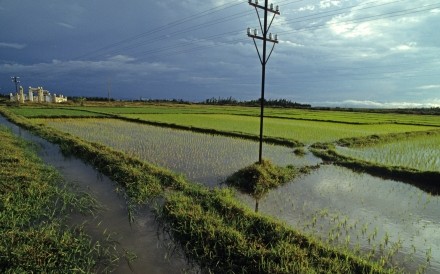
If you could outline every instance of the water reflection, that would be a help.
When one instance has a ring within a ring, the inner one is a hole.
[[[239,169],[252,164],[258,160],[258,142],[215,135],[211,135],[158,127],[111,119],[64,119],[62,120],[43,120],[50,126],[92,142],[97,142],[122,151],[128,154],[186,175],[189,180],[202,183],[208,186],[216,186],[227,177]],[[279,165],[286,165],[290,164],[298,166],[315,165],[322,161],[310,153],[302,157],[296,156],[291,148],[280,146],[265,144],[263,148],[263,157],[270,160]]]
[[[416,272],[420,266],[427,264],[426,273],[440,273],[440,197],[430,195],[410,185],[390,180],[386,180],[334,166],[323,166],[310,174],[270,192],[260,203],[260,212],[277,217],[306,233],[312,234],[332,244],[348,247],[353,250],[376,257],[389,254],[395,264],[409,272]],[[91,141],[99,142],[178,172],[182,172],[192,179],[210,185],[216,185],[221,179],[240,168],[255,162],[257,156],[257,143],[243,140],[137,125],[116,121],[101,121],[90,125],[86,122],[78,124],[72,120],[68,123],[63,120],[63,124],[56,122],[50,124],[63,130]],[[264,155],[278,164],[314,164],[318,162],[313,156],[298,158],[287,148],[266,145]],[[239,195],[239,199],[253,209],[255,201],[245,195]],[[96,134],[116,129],[120,131],[113,134]],[[123,140],[115,140],[114,136],[122,136]]]
[[[365,254],[375,250],[377,256],[393,253],[397,266],[404,267],[406,271],[415,272],[419,266],[430,262],[427,273],[440,273],[440,197],[430,195],[414,187],[403,183],[390,180],[385,180],[365,174],[355,173],[348,169],[334,166],[323,166],[311,174],[271,191],[260,203],[260,212],[277,217],[306,233],[313,234],[330,243],[349,247]],[[253,201],[248,196],[240,195],[241,199],[253,209]]]
[[[175,254],[171,257],[165,245],[170,243],[158,232],[154,217],[148,208],[140,208],[135,215],[135,222],[130,225],[128,221],[127,208],[124,198],[115,192],[116,185],[108,178],[76,158],[62,155],[58,147],[10,123],[4,118],[0,116],[0,124],[8,127],[16,134],[27,140],[36,144],[39,148],[39,155],[44,162],[55,167],[62,175],[66,181],[78,186],[81,191],[85,191],[93,196],[103,207],[95,216],[72,216],[71,220],[72,224],[80,224],[84,222],[86,230],[95,240],[100,240],[103,236],[102,231],[106,230],[118,244],[118,249],[133,252],[138,257],[129,265],[123,258],[114,273],[195,273],[199,270],[189,267],[181,256]]]

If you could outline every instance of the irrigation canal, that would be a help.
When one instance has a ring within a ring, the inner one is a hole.
[[[150,273],[154,274],[183,273],[197,273],[201,271],[187,264],[184,258],[175,253],[171,254],[167,247],[170,241],[158,231],[153,215],[147,207],[141,208],[136,211],[133,222],[130,226],[126,202],[122,194],[115,191],[117,184],[99,172],[76,157],[63,155],[58,146],[51,143],[7,121],[4,117],[0,116],[0,124],[10,128],[12,132],[22,138],[39,146],[38,155],[45,163],[54,167],[60,172],[66,182],[75,184],[79,191],[84,191],[92,195],[102,207],[94,216],[86,216],[80,215],[72,217],[71,221],[73,225],[84,223],[86,231],[95,240],[101,240],[103,236],[102,231],[106,230],[118,244],[116,248],[134,253],[137,258],[130,263],[122,258],[114,273]]]

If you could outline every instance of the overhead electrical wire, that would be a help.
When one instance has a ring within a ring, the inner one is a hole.
[[[306,27],[289,31],[279,32],[279,34],[284,34],[300,32],[305,31],[314,30],[327,27],[330,25],[334,25],[350,23],[363,23],[368,22],[405,15],[418,13],[430,10],[434,8],[440,8],[440,3],[436,4],[426,5],[425,6],[403,10],[386,13],[350,20],[343,21],[332,23],[327,23],[315,26],[310,27]],[[240,42],[244,42],[248,40],[244,38],[242,39],[238,39],[228,42],[224,42],[223,44],[233,43]],[[190,49],[186,49],[177,52],[173,52],[173,54],[182,52],[183,53],[187,53]],[[194,49],[200,50],[205,47],[197,45]],[[156,50],[149,53],[156,53],[161,52],[164,50]],[[210,48],[214,47],[213,45],[209,45],[205,48]],[[217,38],[223,37],[220,34]],[[142,55],[138,57],[145,56],[146,55]],[[169,54],[166,55],[169,56]]]
[[[149,31],[120,41],[106,46],[78,57],[78,59],[88,56],[94,58],[114,53],[122,52],[127,49],[132,49],[147,44],[140,42],[134,45],[127,45],[123,48],[117,49],[117,47],[158,33],[166,29],[170,29],[180,24],[189,22],[202,17],[242,4],[242,2],[233,4],[229,3],[197,13],[196,15],[180,19]],[[138,55],[133,57],[137,60],[141,60],[148,56],[157,56],[161,53],[166,52],[166,56],[170,56],[212,48],[220,46],[216,44],[210,45],[193,45],[202,40],[214,41],[212,39],[219,39],[242,32],[242,30],[236,30],[200,38],[193,42],[185,42],[171,46],[163,47],[142,52]],[[352,23],[361,23],[418,13],[428,11],[436,8],[440,8],[440,2],[419,7],[403,10],[396,11],[349,20],[332,23],[326,23],[321,25],[308,27],[281,32],[278,34],[287,34],[319,29],[332,25]],[[280,26],[295,23],[307,22],[307,21],[345,14],[345,12],[334,13],[349,9],[357,11],[383,6],[402,1],[398,0],[377,5],[355,9],[356,6],[364,6],[369,3],[374,3],[380,1],[372,1],[358,5],[323,12],[304,16],[284,21],[278,24],[274,24],[274,26]],[[169,34],[170,35],[181,33],[186,33],[203,28],[207,25],[210,26],[224,22],[228,19],[233,20],[251,13],[249,12],[241,12],[221,18],[214,19],[205,23],[191,26],[181,30],[177,30]],[[248,39],[244,38],[221,42],[221,45],[234,44],[248,41]],[[292,1],[279,1],[278,4],[289,2],[288,4],[300,2],[304,0]],[[157,39],[164,40],[170,36],[162,36]],[[115,49],[108,51],[114,47]]]
[[[281,34],[294,33],[302,31],[311,30],[322,28],[331,25],[336,25],[344,23],[361,23],[374,21],[383,19],[418,13],[422,12],[429,11],[436,8],[440,8],[440,3],[435,3],[437,4],[432,4],[414,8],[386,13],[382,14],[369,16],[361,18],[354,19],[331,23],[327,23],[316,26],[302,28],[295,30],[280,32],[278,33]]]
[[[310,30],[314,30],[327,27],[330,25],[334,25],[348,23],[360,23],[367,22],[384,19],[386,18],[399,16],[426,11],[432,9],[434,4],[429,5],[405,10],[396,11],[388,13],[360,18],[356,19],[343,21],[332,23],[327,23],[319,25],[281,32],[278,34],[286,34],[306,31]],[[190,46],[193,42],[185,42],[177,45],[166,47],[162,47],[159,49],[151,49],[142,53],[141,52],[141,56],[145,56],[149,54],[158,53],[172,49],[178,48],[182,46]],[[237,34],[241,32],[241,30],[233,31],[222,34],[205,37],[198,40],[203,40],[210,39],[215,37],[216,39],[224,37],[228,35],[236,33]],[[194,49],[211,48],[215,46],[209,45],[204,47],[197,44]],[[185,49],[177,51],[178,52],[187,53],[189,50],[194,51],[191,49]],[[242,39],[238,40],[234,40],[233,42],[243,42],[248,40],[246,39]],[[192,30],[188,27],[184,32],[189,32]],[[295,22],[304,22],[308,20],[298,20]],[[212,23],[215,24],[219,24],[219,20]],[[339,13],[337,14],[332,14],[332,16],[338,15],[344,13]],[[374,6],[374,7],[383,6],[383,4]],[[366,7],[361,9],[371,8],[373,7]],[[373,1],[369,3],[377,2],[378,1]],[[283,22],[283,25],[288,24]],[[118,52],[117,50],[112,53]],[[394,1],[395,3],[400,1]],[[328,13],[327,11],[322,13]],[[425,8],[421,10],[420,8]],[[317,17],[312,18],[316,19]]]
[[[135,48],[170,38],[174,35],[187,33],[221,23],[227,20],[231,20],[243,18],[243,16],[252,14],[252,11],[246,11],[211,20],[210,21],[187,27],[185,29],[181,29],[149,40],[147,44],[144,40],[136,43],[138,44],[130,45],[128,44],[137,40],[149,38],[153,35],[175,27],[218,12],[246,3],[249,1],[244,1],[237,3],[233,0],[234,4],[226,3],[218,7],[212,8],[178,20],[169,23],[132,37],[105,46],[98,49],[76,57],[72,60],[78,60],[86,57],[91,59],[104,56],[109,53],[108,50],[110,50],[110,53],[120,52],[126,49],[131,49]],[[279,1],[280,5],[282,3],[291,4],[301,2],[305,0],[299,0],[293,1],[289,0]],[[118,48],[119,46],[123,46],[123,48]]]
[[[236,3],[236,1],[232,1],[219,6],[211,8],[201,12],[194,14],[190,16],[179,19],[166,24],[136,35],[105,46],[87,53],[81,55],[74,58],[75,60],[83,58],[96,53],[100,51],[108,49],[126,43],[145,37],[175,26],[181,24],[192,21],[211,14],[242,4],[243,3]],[[234,2],[234,4],[231,3]]]

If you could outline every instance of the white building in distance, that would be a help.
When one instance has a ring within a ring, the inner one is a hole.
[[[22,87],[20,85],[20,89],[19,93],[14,94],[10,92],[10,101],[13,102],[18,102],[22,103],[26,102],[49,103],[56,103],[67,102],[67,98],[62,95],[57,96],[54,92],[53,96],[49,91],[45,90],[41,87],[34,88],[30,87],[29,86],[28,94],[25,94]]]

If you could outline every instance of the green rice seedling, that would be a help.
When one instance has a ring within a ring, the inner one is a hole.
[[[0,126],[0,166],[0,203],[1,207],[0,218],[0,271],[6,273],[52,273],[59,272],[66,273],[74,270],[78,272],[92,272],[101,269],[112,269],[119,258],[117,254],[111,252],[109,243],[100,244],[92,241],[90,236],[85,233],[81,226],[75,227],[68,227],[66,220],[71,212],[81,212],[85,214],[96,209],[95,201],[89,196],[71,192],[63,183],[59,175],[54,169],[44,165],[27,143],[18,139],[4,128]]]
[[[57,118],[80,117],[85,118],[94,117],[103,117],[106,115],[86,111],[82,110],[73,109],[69,109],[50,107],[41,108],[39,107],[22,107],[18,108],[10,108],[8,109],[17,115],[20,115],[29,118]]]
[[[423,171],[433,171],[440,172],[440,133],[436,132],[426,132],[431,134],[421,135],[417,137],[408,138],[391,142],[382,143],[372,146],[361,148],[350,148],[340,147],[336,150],[343,155],[370,162],[388,166],[397,166],[411,168]]]
[[[142,125],[111,119],[87,119],[77,120],[69,119],[67,120],[47,120],[47,124],[65,132],[75,135],[89,141],[106,145],[137,158],[184,173],[192,180],[211,184],[220,182],[239,168],[247,166],[253,163],[257,157],[258,144],[247,140],[187,132]],[[317,163],[317,159],[306,157],[299,158],[292,154],[288,148],[270,145],[264,145],[263,150],[264,156],[279,165],[286,165],[294,163],[296,165],[308,165]],[[194,161],[194,159],[203,159],[203,161]]]
[[[316,197],[318,198],[316,199],[323,199],[326,197],[335,195],[337,199],[341,197],[342,196],[336,196],[334,191],[343,193],[347,193],[347,197],[358,195],[358,193],[353,190],[354,186],[349,186],[349,191],[345,192],[345,186],[343,181],[336,186],[332,186],[332,190],[327,188],[325,192],[323,192],[317,193],[317,196],[312,196],[312,199]],[[343,220],[346,215],[340,210],[336,210],[336,214],[338,217],[338,221],[336,222],[340,223],[339,228],[337,231],[335,229],[335,234],[337,233],[339,234],[338,239],[339,237],[338,242],[340,240],[339,244],[343,243],[344,240],[347,235],[347,231],[348,231],[350,226],[350,222],[348,220],[344,229],[343,224]],[[305,213],[299,213],[298,211],[298,215],[302,216],[302,218],[306,218],[306,223],[307,221],[310,225],[313,218],[313,216],[319,216],[319,210],[313,210],[312,209],[313,213],[310,213],[310,209],[307,208],[313,208],[314,206],[314,201],[310,199],[310,202],[306,203],[300,200],[299,199],[299,204],[303,206],[303,212]],[[319,226],[325,222],[319,219],[319,217],[315,217],[317,218],[316,226],[311,230],[309,230],[314,232],[312,233],[319,233],[320,231],[319,232],[321,226]],[[273,268],[276,263],[272,261],[266,262],[268,261],[264,259],[267,258],[267,254],[263,254],[265,255],[261,257],[263,262],[262,261],[261,265],[269,265]],[[210,254],[209,253],[211,249],[207,249],[203,248],[201,253],[208,252],[208,256],[207,254],[206,258],[210,259],[215,258],[215,256]],[[190,200],[194,202],[194,199],[201,199],[203,195],[197,192],[197,194],[194,194],[194,198],[191,194],[191,198]],[[224,216],[223,210],[222,212],[217,215],[213,215],[216,217],[213,219],[219,219],[219,216]],[[369,201],[367,197],[364,202],[365,207],[369,207]],[[373,222],[377,225],[381,222],[380,218],[376,218]],[[174,190],[178,192],[185,188],[172,188],[174,193]],[[112,170],[116,170],[118,167],[115,165],[110,165],[110,166]],[[327,208],[327,206],[324,202],[319,208]],[[137,186],[133,182],[129,182],[128,186]],[[99,158],[95,156],[101,153],[95,149],[94,151],[96,155],[94,156],[99,159]],[[350,239],[354,239],[355,237],[350,234]],[[413,216],[408,216],[409,220],[413,219]],[[372,245],[376,244],[377,241],[372,241]],[[239,222],[234,217],[233,222]],[[96,160],[95,163],[98,162],[98,163],[102,161],[103,160]],[[382,231],[381,229],[379,234],[378,232],[378,235],[382,235]],[[374,219],[373,216],[368,216],[372,220]],[[191,253],[195,250],[198,250],[193,247]],[[190,224],[194,225],[194,222],[189,221]],[[87,146],[87,150],[88,149],[94,146]],[[236,215],[242,217],[241,213]],[[282,204],[282,200],[280,198],[280,204]],[[374,256],[370,259],[375,260]],[[258,246],[262,245],[258,242]],[[377,191],[378,194],[380,194],[380,191]],[[334,209],[329,209],[333,212]],[[279,213],[279,210],[274,211]],[[302,261],[307,263],[307,260]],[[100,146],[95,146],[100,148],[102,147]],[[288,194],[290,195],[293,193],[291,192]],[[315,237],[318,239],[319,235]],[[280,245],[281,250],[283,250],[284,246],[282,249]],[[374,189],[370,190],[374,192]],[[298,206],[299,209],[302,206]],[[339,224],[335,224],[336,227]],[[323,233],[327,234],[327,231]],[[321,237],[324,239],[327,237]],[[297,254],[301,254],[301,252],[299,253],[295,253]],[[194,216],[195,214],[190,213]],[[227,215],[228,217],[232,215]],[[408,196],[403,196],[406,197],[410,197]],[[378,216],[377,214],[374,216]],[[285,269],[284,265],[283,268]],[[120,177],[123,178],[123,176]],[[162,188],[161,191],[163,190]],[[133,193],[135,192],[134,190]],[[206,207],[201,207],[204,208]],[[192,227],[194,226],[189,226]],[[212,226],[207,226],[210,227]],[[264,230],[263,228],[262,231]],[[378,238],[380,237],[375,237]]]
[[[265,134],[266,137],[280,138],[288,140],[295,140],[307,144],[312,144],[318,142],[330,142],[349,137],[356,137],[365,136],[373,134],[383,134],[393,132],[420,131],[434,129],[437,127],[387,124],[363,125],[304,120],[285,119],[273,118],[268,118],[264,121],[266,125]],[[161,123],[170,125],[174,124],[189,127],[209,129],[217,130],[227,132],[236,132],[258,136],[258,125],[259,121],[257,116],[244,116],[224,114],[184,114],[180,115],[168,114],[151,114],[147,115],[137,114],[128,114],[123,117]]]

